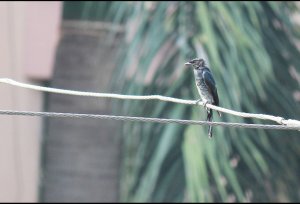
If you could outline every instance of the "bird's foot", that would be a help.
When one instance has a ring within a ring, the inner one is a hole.
[[[204,105],[204,107],[207,111],[208,113],[209,111],[209,110],[207,106],[208,102],[209,101],[204,101],[203,107]]]
[[[199,103],[203,100],[199,99],[198,99],[195,104],[198,105],[199,105]]]

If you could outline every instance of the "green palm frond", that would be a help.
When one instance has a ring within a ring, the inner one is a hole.
[[[296,86],[288,72],[289,65],[298,66],[299,53],[290,37],[294,29],[289,17],[293,3],[255,2],[162,2],[158,3],[146,2],[135,6],[133,15],[128,17],[129,21],[134,22],[134,33],[130,33],[132,28],[128,25],[128,31],[132,36],[125,45],[127,49],[118,65],[122,75],[118,75],[118,86],[122,83],[122,89],[116,89],[122,93],[143,95],[158,94],[169,96],[194,99],[198,98],[194,85],[192,73],[184,70],[183,63],[193,57],[207,55],[218,86],[221,102],[221,106],[237,110],[256,113],[267,113],[294,118],[300,113],[294,109],[299,105],[292,99],[292,91]],[[256,201],[269,201],[280,200],[282,195],[292,201],[300,198],[293,186],[297,186],[299,164],[297,164],[299,153],[294,132],[286,132],[254,130],[215,128],[215,137],[212,141],[208,140],[206,127],[147,124],[124,124],[124,155],[122,189],[123,201],[226,201],[230,200],[245,201],[250,199]],[[205,119],[204,112],[198,108],[157,102],[124,102],[122,105],[124,114],[157,117]],[[245,119],[224,115],[221,120],[239,122],[259,122],[261,121]],[[268,193],[267,184],[272,186],[272,193]],[[274,25],[275,20],[281,27]],[[174,180],[179,180],[174,187]],[[168,43],[172,45],[165,49]],[[287,166],[291,161],[293,166]],[[284,144],[295,147],[291,148]]]

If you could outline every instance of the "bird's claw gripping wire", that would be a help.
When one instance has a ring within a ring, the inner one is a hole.
[[[207,107],[208,101],[204,101],[204,104],[203,105],[207,112],[209,112],[209,108]]]
[[[200,99],[198,99],[195,104],[198,105],[203,101]]]

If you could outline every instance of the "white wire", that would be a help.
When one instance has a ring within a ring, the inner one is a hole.
[[[93,97],[108,98],[124,99],[133,100],[158,100],[183,104],[192,105],[204,105],[204,103],[196,100],[187,100],[157,95],[140,96],[134,95],[127,95],[107,93],[102,93],[86,92],[69,90],[53,88],[45,87],[18,82],[8,78],[0,78],[0,83],[10,84],[11,85],[24,88],[40,91],[53,93],[70,95],[83,96]],[[282,117],[263,114],[257,114],[241,112],[228,109],[216,106],[209,104],[205,105],[209,108],[233,115],[246,118],[253,118],[265,120],[269,120],[274,121],[282,125],[293,127],[300,127],[300,121],[296,120],[289,119],[285,119]]]

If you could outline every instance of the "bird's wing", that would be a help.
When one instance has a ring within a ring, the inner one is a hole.
[[[204,81],[213,97],[214,103],[214,105],[219,105],[219,100],[217,91],[216,84],[212,75],[210,71],[208,70],[204,70],[202,74],[203,76]]]

